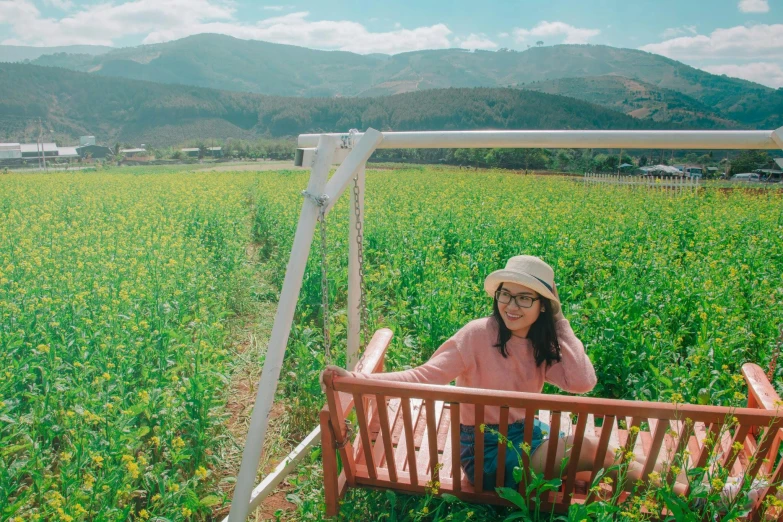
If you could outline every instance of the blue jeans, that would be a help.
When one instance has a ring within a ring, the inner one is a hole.
[[[498,464],[498,435],[489,431],[492,430],[499,431],[498,425],[487,424],[484,433],[484,467],[483,490],[493,490],[496,483],[496,475]],[[520,447],[524,440],[524,420],[509,425],[508,438],[516,450],[507,447],[505,457],[504,486],[516,489],[517,485],[513,477],[513,468],[520,465],[519,456],[523,453]],[[475,436],[474,426],[460,424],[460,453],[461,465],[470,483],[474,484]],[[549,426],[535,418],[530,453],[531,457],[544,441],[549,439]],[[565,436],[561,431],[560,437]]]

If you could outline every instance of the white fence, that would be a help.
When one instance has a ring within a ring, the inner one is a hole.
[[[703,184],[697,179],[674,176],[670,177],[664,176],[627,175],[617,174],[585,173],[583,177],[583,184],[587,187],[600,184],[607,185],[624,186],[630,188],[641,188],[649,190],[656,190],[674,194],[678,194],[700,188]]]

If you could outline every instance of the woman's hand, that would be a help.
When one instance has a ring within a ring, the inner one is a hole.
[[[346,377],[350,376],[350,372],[338,366],[332,365],[327,365],[325,369],[321,373],[319,379],[321,389],[325,394],[326,390],[326,387],[324,383],[324,374],[330,373],[334,377]]]
[[[562,312],[562,304],[558,307],[555,303],[555,307],[556,311],[554,315],[554,321],[556,322],[560,320],[565,318]],[[559,302],[560,300],[559,295],[557,291],[557,288],[556,283],[553,282],[553,293],[558,300]]]

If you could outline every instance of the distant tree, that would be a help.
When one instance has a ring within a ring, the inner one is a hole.
[[[648,159],[646,155],[642,155],[639,159],[638,166],[641,167],[646,166],[648,162]]]
[[[746,151],[742,151],[736,158],[731,161],[731,167],[730,174],[744,173],[768,167],[772,160],[767,152],[759,150],[748,150]]]
[[[536,44],[539,48],[540,47],[544,45],[544,42],[540,40],[536,42]]]

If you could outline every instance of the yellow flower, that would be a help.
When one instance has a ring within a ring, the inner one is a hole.
[[[48,353],[50,352],[50,348],[49,346],[44,344],[41,344],[37,346],[37,350],[43,353]]]
[[[104,460],[102,456],[98,455],[92,455],[91,458],[92,461],[97,468],[102,468]]]
[[[172,446],[176,449],[180,449],[184,448],[185,444],[184,440],[181,437],[177,436],[172,442]]]
[[[198,479],[202,479],[206,478],[207,474],[207,470],[202,466],[201,466],[196,470],[195,474]]]
[[[183,516],[187,517],[191,516],[192,512],[191,510],[185,507],[183,507],[181,511]]]

